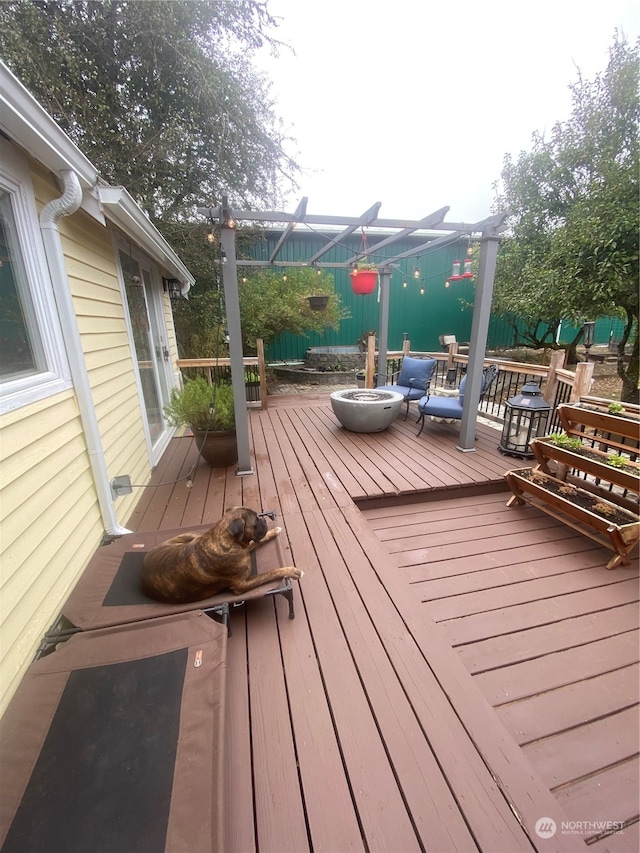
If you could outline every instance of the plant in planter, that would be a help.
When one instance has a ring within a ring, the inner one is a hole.
[[[580,438],[568,436],[566,433],[554,433],[548,436],[549,442],[559,447],[563,447],[567,449],[576,451],[582,449],[582,442]]]
[[[237,449],[233,392],[231,386],[226,384],[209,385],[202,376],[186,381],[182,389],[174,388],[171,393],[170,400],[163,410],[168,423],[173,427],[188,426],[193,433],[196,445],[202,456],[212,467],[227,467],[237,460]]]
[[[351,282],[354,293],[361,295],[370,294],[375,288],[378,277],[378,272],[376,264],[368,262],[365,256],[353,266],[354,267],[350,273]]]

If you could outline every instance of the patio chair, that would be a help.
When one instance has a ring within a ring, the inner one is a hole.
[[[377,386],[377,390],[382,390],[403,394],[406,407],[404,420],[408,419],[409,403],[414,400],[420,400],[426,393],[428,397],[431,379],[436,369],[437,362],[434,358],[427,359],[404,356],[399,371],[391,377],[397,376],[395,384]]]
[[[460,382],[458,397],[447,397],[427,394],[418,401],[420,429],[417,435],[421,434],[424,428],[426,416],[460,420],[462,416],[467,373]],[[496,379],[499,371],[498,365],[493,364],[483,370],[480,400]]]

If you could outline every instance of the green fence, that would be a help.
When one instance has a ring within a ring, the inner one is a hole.
[[[470,340],[475,289],[473,281],[465,280],[448,283],[454,260],[464,260],[468,247],[467,239],[457,239],[446,245],[399,262],[390,279],[388,346],[390,350],[401,350],[404,337],[409,338],[413,351],[437,351],[440,347],[438,338],[442,335],[454,335],[461,344]],[[347,268],[326,271],[333,274],[337,293],[352,315],[341,323],[338,331],[327,329],[324,334],[310,333],[303,337],[283,334],[266,346],[267,362],[303,361],[307,348],[321,346],[354,346],[372,330],[379,334],[379,303],[377,290],[366,296],[353,294]],[[301,262],[312,257],[337,235],[326,231],[315,233],[294,231],[276,256],[279,262]],[[368,258],[375,264],[425,243],[425,237],[408,237],[376,252],[375,244],[387,235],[370,235],[368,239]],[[491,315],[487,343],[487,349],[509,348],[514,345],[514,328],[507,319]],[[355,234],[342,240],[321,257],[320,262],[344,262],[362,249],[361,236]],[[622,333],[622,321],[614,318],[598,320],[595,331],[595,344],[616,343]],[[264,232],[251,249],[250,258],[267,261],[283,232],[279,230]],[[560,341],[565,344],[573,338],[576,330],[567,323],[561,326]],[[416,266],[420,275],[413,276]]]

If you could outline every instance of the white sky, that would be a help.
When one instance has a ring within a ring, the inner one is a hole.
[[[263,51],[255,62],[271,79],[278,112],[286,130],[297,142],[289,149],[304,169],[299,188],[289,199],[286,209],[292,212],[302,196],[309,196],[308,213],[357,216],[379,200],[381,218],[418,219],[445,205],[452,207],[446,220],[474,222],[488,215],[494,195],[491,185],[499,179],[504,155],[531,150],[532,132],[548,130],[571,113],[569,85],[577,79],[579,69],[587,80],[605,70],[616,27],[632,41],[640,34],[640,4],[635,0],[474,0],[437,0],[269,0],[268,9],[282,21],[275,35],[295,49],[295,56],[285,49],[276,60]],[[363,120],[368,126],[365,135],[358,127]]]

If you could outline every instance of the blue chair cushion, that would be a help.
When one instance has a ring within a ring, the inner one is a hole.
[[[459,388],[459,396],[458,398],[459,402],[461,408],[464,403],[464,396],[467,376],[466,372],[460,383]]]
[[[424,394],[425,388],[420,386],[411,388],[408,386],[404,386],[397,384],[399,385],[390,385],[378,386],[376,390],[393,392],[401,394],[407,400],[411,401],[420,399]]]
[[[404,356],[402,362],[401,369],[396,384],[401,387],[421,388],[423,393],[427,390],[428,385],[434,372],[437,363],[435,359],[423,359]]]
[[[421,414],[444,418],[461,419],[462,415],[462,405],[459,398],[455,397],[444,397],[433,395],[422,398],[419,402],[418,407]]]

